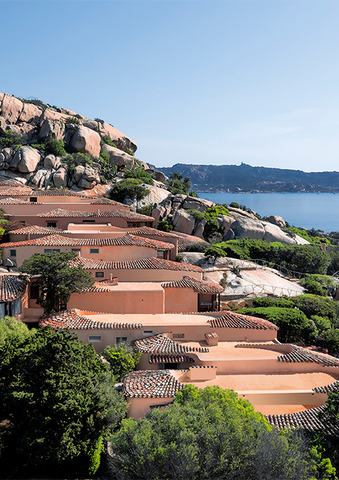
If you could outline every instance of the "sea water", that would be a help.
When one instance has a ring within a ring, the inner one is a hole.
[[[325,193],[260,193],[256,194],[246,193],[206,193],[202,192],[198,193],[199,197],[210,200],[216,203],[225,204],[229,204],[233,202],[243,205],[258,213],[263,217],[265,216],[276,215],[280,216],[292,226],[319,229],[325,232],[339,231],[339,194]]]

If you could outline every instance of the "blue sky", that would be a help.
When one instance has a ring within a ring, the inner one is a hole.
[[[102,118],[135,140],[138,145],[137,158],[161,167],[177,163],[206,164],[239,164],[243,162],[251,165],[298,169],[309,171],[339,170],[339,64],[338,60],[339,42],[339,2],[335,0],[220,0],[86,1],[76,0],[14,1],[1,0],[0,4],[1,28],[1,64],[0,91],[23,97],[35,97],[53,105],[72,109],[91,118]]]

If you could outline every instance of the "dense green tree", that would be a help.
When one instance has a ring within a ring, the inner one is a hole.
[[[254,316],[265,319],[273,323],[279,327],[278,336],[278,340],[285,342],[293,342],[301,338],[310,343],[314,342],[318,334],[318,332],[313,321],[310,321],[302,311],[295,309],[280,307],[258,307],[254,308],[245,308],[238,311],[240,313]]]
[[[92,458],[97,452],[101,437],[106,437],[125,414],[126,406],[122,396],[114,388],[114,378],[102,361],[95,352],[93,345],[80,343],[76,335],[62,330],[52,331],[49,327],[36,331],[21,343],[16,337],[0,348],[0,420],[1,460],[2,464],[13,462],[18,465],[27,464],[43,465],[47,463],[58,464],[72,460],[81,462],[93,471]]]
[[[153,185],[154,181],[152,174],[141,166],[136,166],[136,167],[132,169],[127,167],[125,168],[124,175],[125,179],[130,178],[139,179],[144,183],[146,183],[150,185]]]
[[[169,232],[173,230],[173,225],[166,219],[162,220],[160,220],[156,226],[157,229],[165,232]]]
[[[30,258],[24,261],[19,271],[35,276],[32,281],[32,285],[37,285],[39,288],[39,296],[36,302],[43,307],[46,313],[57,311],[65,307],[70,297],[71,293],[80,292],[85,288],[93,285],[94,280],[81,266],[75,267],[70,266],[69,261],[75,257],[76,253],[64,252],[54,252],[51,254],[35,254]]]
[[[333,325],[337,322],[339,314],[339,307],[338,303],[332,300],[325,297],[308,294],[294,297],[290,300],[292,300],[295,307],[304,312],[307,317],[310,318],[314,315],[318,315],[323,317],[327,317]]]
[[[187,177],[175,172],[169,174],[169,179],[165,182],[168,190],[173,194],[183,194],[188,195],[191,188],[191,182],[189,177]]]
[[[17,337],[18,340],[22,341],[30,335],[30,331],[25,323],[20,320],[18,320],[14,317],[6,316],[0,319],[0,346],[4,345],[6,339],[13,337]]]
[[[214,246],[207,249],[204,254],[206,258],[213,258],[215,262],[215,260],[220,257],[224,257],[227,255],[223,249],[219,247],[215,246]]]
[[[120,202],[124,201],[125,197],[129,197],[133,200],[140,200],[149,194],[149,190],[142,185],[142,180],[135,178],[128,178],[117,183],[110,193],[110,197],[114,200]]]
[[[337,329],[330,329],[325,331],[321,334],[322,338],[326,341],[326,346],[329,351],[330,354],[338,354],[339,352],[339,330]]]
[[[311,479],[312,463],[307,460],[307,443],[299,436],[292,433],[282,435],[276,430],[270,428],[262,415],[255,412],[251,404],[243,399],[238,399],[235,392],[217,387],[210,387],[200,390],[191,385],[184,390],[178,393],[174,404],[164,409],[154,409],[143,419],[136,421],[129,419],[123,421],[121,429],[114,434],[112,440],[113,456],[111,460],[112,477],[124,480],[145,479],[149,480],[162,479],[170,480],[191,479],[213,479],[266,480]]]
[[[308,293],[323,296],[331,295],[337,286],[337,284],[331,276],[325,275],[320,275],[315,274],[311,275],[306,275],[306,277],[302,278],[300,282],[302,286],[303,286],[307,289]]]
[[[113,347],[109,346],[105,348],[103,353],[103,357],[109,362],[110,366],[111,373],[116,376],[119,381],[128,373],[135,369],[142,355],[142,352],[133,351],[133,348],[127,343],[122,343],[119,345],[113,345]]]

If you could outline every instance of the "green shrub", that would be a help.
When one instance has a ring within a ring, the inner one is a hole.
[[[192,252],[205,253],[206,250],[211,247],[211,244],[206,242],[196,242],[198,243],[193,243],[189,245],[186,246],[185,249],[186,252]]]
[[[65,124],[70,124],[79,125],[81,124],[80,119],[75,116],[71,116],[73,117],[67,117],[64,121]]]
[[[56,156],[60,156],[62,157],[66,155],[65,144],[63,140],[62,139],[58,140],[53,138],[50,136],[46,139],[45,144],[45,152],[48,153],[52,154]]]
[[[95,474],[98,470],[100,466],[101,460],[101,453],[102,453],[104,449],[104,445],[103,438],[101,435],[95,445],[91,448],[90,448],[88,453],[87,453],[89,464],[88,472],[91,476]]]
[[[297,308],[304,312],[307,317],[310,318],[314,315],[316,315],[328,318],[331,322],[331,324],[335,324],[338,320],[339,316],[339,307],[338,303],[325,297],[307,294],[294,297],[292,300],[296,308]]]
[[[119,202],[123,202],[126,196],[130,197],[133,200],[140,200],[149,194],[149,190],[141,185],[143,183],[141,180],[133,178],[128,178],[116,184],[114,188],[110,193],[111,199]]]
[[[153,176],[141,166],[138,166],[138,167],[131,169],[127,167],[125,169],[124,173],[125,179],[129,178],[133,178],[142,180],[143,183],[146,183],[150,185],[153,185]]]
[[[182,175],[175,172],[169,174],[169,178],[165,181],[167,188],[172,194],[183,194],[188,195],[191,188],[191,182],[189,177],[185,177]]]
[[[325,330],[327,330],[331,328],[331,323],[329,319],[328,318],[316,315],[312,315],[311,318],[315,324],[317,328],[320,333]]]
[[[0,134],[0,148],[10,148],[12,147],[21,145],[22,141],[22,137],[16,134],[14,134],[11,130],[7,130]]]
[[[156,224],[156,229],[166,232],[169,232],[173,230],[173,225],[166,219],[159,221],[157,225]]]
[[[102,138],[101,142],[104,144],[107,144],[113,147],[118,148],[117,146],[111,139],[108,135],[106,135]]]
[[[322,333],[322,337],[326,342],[326,346],[329,351],[330,354],[338,354],[339,352],[339,330],[337,329],[329,329],[323,332]]]
[[[136,209],[137,213],[148,216],[152,216],[152,205],[146,205],[146,206]]]
[[[213,246],[205,250],[204,255],[205,253],[205,257],[209,258],[213,258],[215,260],[220,257],[225,257],[226,255],[226,254],[223,249],[217,246]]]
[[[318,332],[314,330],[314,322],[313,325],[302,311],[295,309],[280,307],[258,307],[251,309],[247,308],[239,310],[238,313],[250,315],[265,319],[273,323],[279,327],[278,335],[278,340],[285,342],[293,342],[297,340],[301,337],[308,341],[313,342],[317,336]]]
[[[110,370],[113,375],[120,381],[128,373],[135,369],[142,355],[142,353],[138,351],[134,351],[130,344],[126,343],[122,343],[119,345],[107,346],[103,352],[103,357],[109,362],[110,366]]]
[[[305,287],[309,293],[322,296],[326,296],[332,293],[335,288],[336,288],[336,284],[334,280],[331,276],[323,275],[319,275],[313,274],[315,275],[308,275],[300,281],[301,285]]]

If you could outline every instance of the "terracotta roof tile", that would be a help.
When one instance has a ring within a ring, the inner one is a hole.
[[[15,187],[9,188],[5,190],[0,191],[0,197],[6,197],[25,196],[30,196],[33,192],[33,190],[31,188],[22,186],[23,187]]]
[[[159,334],[134,341],[136,348],[140,351],[144,353],[157,354],[174,354],[197,353],[205,353],[209,352],[209,349],[205,347],[195,347],[179,343],[174,341],[168,337],[168,334],[164,333],[163,334]]]
[[[152,235],[153,236],[166,237],[170,237],[178,239],[180,238],[173,232],[167,232],[161,231],[151,227],[143,226],[144,227],[132,228],[127,228],[126,231],[127,232],[131,234],[142,236],[148,236]]]
[[[21,204],[19,205],[28,204],[33,205],[31,204],[37,205],[37,204],[41,205],[41,203],[33,203],[27,200],[21,200],[23,199],[9,197],[3,198],[0,197],[0,205],[14,205]]]
[[[208,321],[212,328],[236,328],[257,329],[261,329],[265,330],[269,329],[274,330],[278,330],[277,326],[270,322],[259,318],[245,315],[238,314],[233,312],[227,312],[221,317],[213,319]]]
[[[153,221],[155,218],[129,211],[129,210],[120,208],[116,208],[113,210],[104,210],[100,211],[99,209],[96,211],[72,211],[58,208],[46,212],[42,212],[37,214],[38,217],[45,218],[100,218],[126,218],[132,220],[149,221]]]
[[[339,381],[337,381],[325,386],[319,387],[315,387],[313,390],[314,392],[319,393],[330,393],[337,389],[339,384]]]
[[[327,354],[309,350],[298,346],[294,346],[291,352],[287,354],[277,357],[277,362],[288,363],[315,363],[320,364],[324,366],[328,366],[339,367],[339,359]]]
[[[25,292],[26,288],[26,283],[20,279],[18,275],[2,274],[0,276],[0,302],[10,302],[18,298]]]
[[[167,354],[169,355],[150,355],[149,358],[149,363],[151,364],[166,363],[193,363],[194,359],[186,355],[173,355]]]
[[[125,261],[108,261],[88,259],[80,257],[77,257],[69,263],[73,266],[81,265],[85,270],[100,269],[124,270],[127,269],[148,269],[182,271],[191,271],[202,272],[201,268],[196,266],[188,265],[176,262],[153,257],[141,259]]]
[[[113,205],[117,207],[125,209],[130,210],[130,206],[123,204],[119,202],[115,201],[111,199],[101,197],[89,203],[92,205]]]
[[[14,180],[1,180],[0,182],[0,186],[18,187],[22,187],[24,186],[20,183]]]
[[[70,231],[66,230],[62,230],[57,228],[51,227],[45,227],[33,225],[32,226],[28,226],[20,228],[19,229],[10,231],[9,234],[16,235],[23,235],[27,234],[40,235],[45,235],[64,234],[62,235],[71,233]]]
[[[264,415],[269,424],[277,426],[280,429],[284,429],[293,427],[296,428],[302,428],[308,431],[315,431],[324,430],[334,435],[338,436],[338,429],[334,426],[330,424],[325,422],[319,418],[319,414],[323,412],[325,405],[324,405],[304,411],[295,413],[280,415]]]
[[[202,280],[198,280],[192,277],[188,276],[184,276],[183,280],[179,280],[170,282],[166,282],[161,284],[163,288],[193,288],[194,292],[203,293],[218,294],[223,292],[224,288],[219,285],[219,284],[212,282]]]
[[[177,392],[185,387],[185,385],[177,381],[169,370],[146,370],[142,371],[131,372],[124,377],[123,388],[124,395],[127,397],[142,398],[171,398],[175,396]]]
[[[39,323],[40,326],[50,326],[53,328],[67,328],[77,330],[109,329],[141,329],[143,328],[142,324],[132,323],[101,322],[93,320],[84,316],[76,309],[72,309],[70,310],[63,311],[56,313],[42,316]]]
[[[165,250],[170,250],[174,248],[172,244],[135,236],[131,235],[127,235],[119,237],[104,239],[69,238],[59,235],[51,235],[45,237],[18,242],[10,242],[2,244],[2,248],[11,247],[42,246],[134,246],[139,246],[151,248],[158,250],[158,249]]]
[[[46,190],[33,190],[32,192],[32,196],[68,196],[86,198],[97,198],[94,196],[89,196],[85,195],[81,192],[76,192],[71,190],[63,189],[50,189]]]

